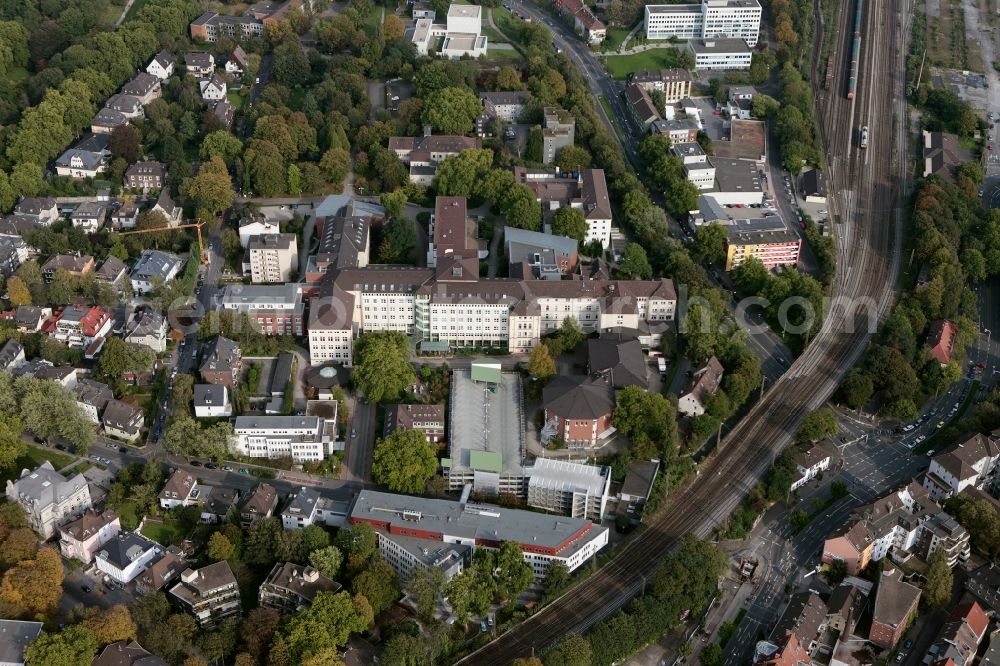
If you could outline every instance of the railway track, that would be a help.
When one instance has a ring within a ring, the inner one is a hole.
[[[703,467],[699,477],[672,496],[671,510],[625,546],[600,571],[529,619],[458,663],[473,665],[506,665],[516,657],[537,653],[567,633],[580,633],[615,613],[642,590],[662,557],[685,533],[707,538],[715,527],[721,525],[789,441],[803,415],[824,403],[867,346],[870,336],[869,321],[881,320],[889,308],[899,261],[897,248],[900,236],[897,186],[893,181],[902,170],[896,150],[902,149],[902,131],[894,131],[893,115],[901,113],[902,81],[891,70],[906,71],[900,68],[903,40],[894,25],[906,0],[866,0],[859,80],[854,100],[846,100],[848,68],[841,64],[829,91],[822,98],[821,128],[829,157],[831,192],[843,192],[830,206],[840,221],[837,237],[841,262],[833,290],[833,309],[814,341],[772,388],[727,435],[718,454]],[[850,54],[854,3],[845,3],[838,15],[838,54]],[[870,125],[870,147],[865,152],[856,149],[856,131],[862,124]]]

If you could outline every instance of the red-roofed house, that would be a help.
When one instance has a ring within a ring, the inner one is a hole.
[[[101,308],[94,306],[74,305],[63,308],[56,313],[54,317],[45,324],[43,331],[71,348],[85,349],[96,339],[106,335],[111,331],[113,320],[111,313]]]
[[[982,641],[989,626],[989,619],[984,610],[976,601],[969,601],[959,605],[954,609],[949,618],[949,622],[961,622],[967,625],[977,639],[977,644]]]
[[[931,355],[942,365],[946,365],[950,363],[957,335],[957,328],[955,322],[948,320],[936,320],[930,324],[930,326],[927,337],[927,344],[930,349]]]
[[[555,0],[554,7],[563,14],[570,14],[574,16],[574,29],[585,36],[589,44],[600,44],[606,38],[607,28],[581,0]]]
[[[775,650],[771,652],[759,652],[756,666],[796,666],[811,663],[811,657],[807,650],[802,646],[794,633],[790,632],[774,644]]]

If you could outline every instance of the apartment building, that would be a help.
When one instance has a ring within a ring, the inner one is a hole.
[[[284,283],[292,281],[293,273],[297,273],[299,261],[295,234],[261,234],[250,238],[246,247],[249,260],[249,273],[254,284],[269,283]]]
[[[706,191],[714,188],[716,176],[716,168],[701,147],[697,142],[680,141],[671,143],[671,153],[681,160],[687,179],[701,191]],[[728,215],[724,218],[728,220]]]
[[[119,517],[114,511],[107,509],[100,512],[88,508],[81,517],[60,527],[60,537],[59,544],[61,554],[67,559],[75,559],[85,564],[89,564],[94,558],[99,549],[118,534],[121,529]]]
[[[878,586],[875,596],[875,603],[869,637],[872,643],[884,649],[893,650],[898,644],[911,619],[915,616],[921,593],[920,589],[902,580],[902,572],[894,567],[886,564],[878,581]]]
[[[340,584],[325,576],[312,567],[286,562],[277,562],[273,567],[265,582],[260,586],[258,599],[260,607],[272,608],[283,613],[296,613],[309,607],[316,595],[320,592],[336,593],[342,588]]]
[[[604,519],[611,479],[609,468],[546,458],[537,458],[532,466],[524,468],[527,479],[527,502],[528,506],[577,518],[584,518],[600,523]]]
[[[575,118],[570,112],[558,107],[544,107],[543,112],[542,135],[543,144],[542,157],[543,164],[550,164],[554,162],[559,151],[563,148],[574,144],[575,136]]]
[[[428,405],[418,404],[391,404],[386,406],[385,417],[384,436],[388,437],[393,431],[400,428],[417,430],[421,432],[429,443],[436,444],[445,440],[446,409],[444,405],[432,404]]]
[[[113,393],[107,385],[87,378],[83,378],[78,380],[74,390],[77,404],[93,423],[97,424],[101,423],[101,416],[107,403],[113,399]]]
[[[241,525],[246,528],[259,519],[272,516],[277,507],[278,501],[278,494],[274,487],[266,483],[258,483],[245,499],[240,507],[240,513]]]
[[[268,416],[240,416],[235,419],[234,430],[236,436],[235,451],[241,455],[263,458],[276,458],[289,457],[296,462],[305,462],[323,460],[332,453],[332,442],[326,432],[326,423],[324,418],[315,416]]]
[[[687,70],[678,68],[663,68],[665,69],[637,71],[631,74],[628,79],[629,83],[633,83],[649,91],[659,91],[664,93],[666,105],[675,104],[681,100],[691,96],[692,76]]]
[[[16,502],[24,509],[29,526],[46,540],[54,535],[58,527],[68,519],[79,516],[92,505],[88,483],[84,476],[79,473],[68,479],[55,471],[51,463],[46,461],[34,470],[23,469],[18,480],[8,480],[6,486],[7,501]]]
[[[526,185],[542,205],[543,215],[553,214],[559,207],[568,206],[579,209],[584,213],[587,228],[584,243],[599,241],[604,248],[610,247],[612,220],[612,210],[604,171],[600,169],[581,169],[573,175],[562,172],[557,168],[551,171],[543,169],[529,169],[522,167],[514,167],[515,182]]]
[[[827,538],[823,549],[822,562],[827,563],[837,560],[845,562],[849,575],[856,575],[871,562],[881,560],[893,549],[902,554],[912,553],[924,559],[940,549],[944,551],[951,566],[970,557],[969,534],[935,503],[924,489],[914,481],[909,485],[856,510],[844,525]]]
[[[102,416],[102,425],[106,435],[125,441],[134,442],[139,438],[144,420],[144,411],[136,405],[116,400],[109,400]]]
[[[217,300],[219,309],[246,314],[255,322],[262,333],[266,335],[286,335],[299,336],[304,335],[304,320],[305,308],[298,284],[290,283],[285,285],[275,286],[255,285],[251,286],[239,285],[227,285]]]
[[[730,271],[744,263],[751,256],[756,257],[769,269],[780,267],[797,265],[801,246],[801,239],[798,234],[788,230],[779,217],[771,217],[742,220],[733,220],[726,226],[727,236],[725,245],[726,257],[726,270]]]
[[[647,39],[661,39],[732,38],[741,40],[750,47],[755,46],[758,39],[762,10],[758,0],[702,0],[701,4],[663,5],[645,5],[644,26]]]
[[[107,218],[108,207],[105,203],[98,201],[88,201],[80,204],[73,212],[70,216],[70,220],[73,226],[78,228],[87,233],[96,233],[104,224]]]
[[[559,375],[543,388],[544,423],[542,437],[547,440],[553,437],[561,439],[571,448],[582,448],[593,447],[611,429],[615,399],[614,392],[608,379],[604,377],[576,376]]]
[[[236,16],[221,15],[210,11],[203,14],[190,24],[190,33],[193,40],[215,43],[220,37],[226,37],[239,41],[261,37],[265,32],[265,22],[252,15]]]
[[[228,563],[224,560],[196,569],[187,569],[181,574],[180,581],[169,590],[169,597],[183,609],[193,615],[201,628],[212,628],[225,618],[239,616],[241,612],[241,603],[238,583]]]
[[[221,384],[195,384],[193,391],[193,402],[195,418],[212,418],[227,417],[232,415],[232,408],[227,387]]]
[[[631,83],[626,86],[623,96],[631,120],[640,133],[644,133],[650,129],[656,121],[660,120],[661,111],[656,107],[649,92],[644,88],[636,84]]]
[[[388,541],[397,538],[411,538],[424,542],[429,547],[442,543],[467,545],[473,551],[477,548],[496,549],[504,540],[520,544],[525,561],[531,565],[537,579],[543,578],[551,562],[563,562],[571,573],[607,545],[608,530],[587,520],[460,501],[429,499],[362,490],[358,495],[350,514],[350,523],[368,522]],[[389,559],[400,575],[407,574],[409,569]],[[414,560],[409,565],[423,564]]]
[[[280,233],[280,226],[278,222],[267,218],[261,215],[250,215],[239,220],[239,231],[241,246],[246,248],[253,237],[260,235]]]
[[[105,336],[111,332],[114,321],[110,312],[98,307],[74,305],[59,309],[52,319],[47,322],[42,329],[44,333],[74,349],[86,349],[95,339]]]
[[[480,93],[480,99],[484,108],[484,117],[491,119],[495,118],[508,123],[516,122],[520,119],[532,97],[531,93],[526,91],[500,91],[496,92],[486,92]]]
[[[437,196],[435,202],[435,211],[430,220],[429,243],[427,254],[427,267],[436,268],[440,259],[451,257],[465,258],[476,257],[474,232],[470,232],[466,201],[465,197],[446,196]]]

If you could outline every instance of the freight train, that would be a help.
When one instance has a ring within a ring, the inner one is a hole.
[[[859,67],[861,41],[863,0],[857,0],[855,22],[850,65],[847,94],[847,99],[853,100],[856,92]]]

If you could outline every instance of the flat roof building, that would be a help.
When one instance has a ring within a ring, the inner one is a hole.
[[[606,508],[611,478],[609,468],[546,458],[537,458],[532,466],[524,468],[527,479],[527,504],[532,507],[564,514],[576,518],[588,518],[599,523],[603,520]]]

